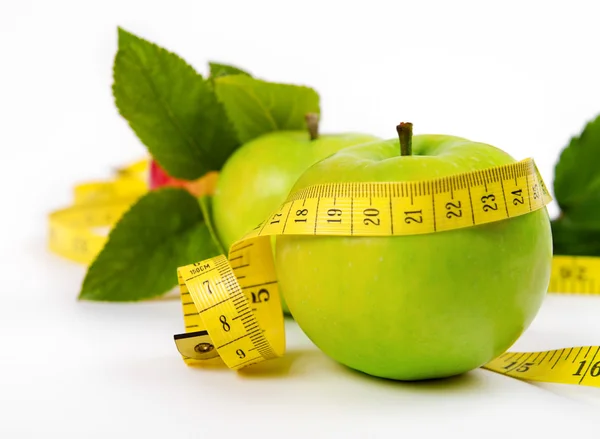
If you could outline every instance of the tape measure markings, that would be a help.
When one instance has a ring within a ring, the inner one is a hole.
[[[544,207],[551,199],[533,162],[526,161],[494,170],[487,170],[425,182],[393,183],[341,183],[314,185],[291,195],[279,209],[247,235],[232,246],[229,255],[230,273],[224,283],[237,285],[241,291],[268,285],[277,287],[272,267],[264,269],[253,264],[272,260],[269,236],[283,234],[360,236],[383,236],[434,232],[443,228],[450,229],[488,223],[525,214]],[[564,355],[565,350],[522,353],[507,352],[481,367],[515,378],[596,386],[600,387],[600,380],[590,379],[600,375],[600,361],[594,362],[600,347],[589,347],[577,370],[571,370],[576,359],[580,358],[581,348],[569,364],[570,352]],[[266,346],[270,355],[252,358],[248,364],[281,355],[269,347],[266,337],[260,346]],[[251,282],[242,288],[237,282],[253,275],[258,276],[261,282]],[[460,224],[443,222],[444,217],[448,220],[464,217],[468,220]],[[258,306],[247,311],[249,319],[262,321],[251,317],[260,312]],[[404,225],[394,218],[394,212],[404,212]],[[424,228],[418,231],[407,229],[405,225],[419,224]],[[480,208],[474,207],[473,200],[481,200]],[[229,342],[235,347],[244,337]],[[400,234],[395,227],[399,225],[406,228]],[[593,348],[596,352],[588,362],[588,356]],[[431,216],[429,223],[425,219],[427,211]],[[220,256],[223,265],[227,262],[224,257]],[[237,369],[246,365],[238,363]],[[255,246],[263,246],[263,252]],[[218,276],[226,276],[226,270]],[[351,221],[342,222],[349,216]],[[441,216],[441,221],[432,221]],[[245,295],[244,302],[250,299]]]
[[[600,346],[583,346],[573,348],[534,352],[506,352],[482,367],[495,372],[517,378],[538,381],[568,384],[573,384],[600,387],[600,360],[596,360],[600,351]],[[576,349],[575,354],[571,356]]]
[[[596,279],[600,277],[600,258],[587,256],[577,256],[555,255],[552,260],[551,277],[549,288],[550,291],[565,292],[575,292],[581,294],[600,294],[600,282],[596,283]]]
[[[129,207],[147,191],[148,187],[144,173],[148,166],[148,160],[141,160],[130,165],[116,170],[117,177],[112,180],[104,181],[87,182],[76,185],[73,190],[73,205],[67,208],[54,211],[49,216],[49,229],[48,244],[51,251],[68,259],[85,264],[91,263],[106,243],[107,236],[96,232],[94,227],[112,227]]]
[[[254,363],[283,355],[285,347],[284,327],[270,243],[266,236],[277,234],[360,236],[394,236],[436,232],[487,223],[525,214],[543,207],[551,198],[537,168],[530,158],[518,163],[426,181],[395,183],[337,183],[311,186],[293,194],[280,209],[231,248],[229,261],[223,256],[201,262],[213,262],[213,270],[190,273],[196,264],[179,268],[178,273],[182,307],[186,332],[173,337],[186,364],[208,364],[206,360],[220,357],[229,367],[236,370]],[[115,181],[83,183],[74,188],[74,206],[53,212],[49,218],[49,244],[52,251],[75,261],[90,263],[108,238],[95,232],[93,227],[112,226],[131,205],[148,190],[143,172],[148,164],[140,163],[120,170]],[[600,345],[535,352],[507,352],[481,367],[513,378],[600,387]],[[554,255],[552,263],[550,290],[568,293],[600,294],[600,258],[594,257]],[[184,277],[186,267],[189,275]]]
[[[508,210],[508,202],[506,198],[506,195],[503,181],[499,174],[498,174],[496,170],[495,169],[497,181],[498,180],[499,181],[501,185],[502,193],[504,200],[504,205],[507,218],[508,216],[509,218],[510,214]]]
[[[179,272],[182,289],[182,303],[184,303],[184,319],[186,319],[186,329],[205,327],[212,336],[210,350],[215,349],[231,369],[238,369],[256,362],[280,356],[273,348],[251,307],[248,299],[236,279],[235,271],[243,270],[252,266],[243,251],[249,249],[254,245],[246,245],[236,249],[243,254],[233,257],[238,263],[234,266],[222,255],[213,259],[181,268]],[[194,343],[194,337],[189,337],[190,341],[180,338],[175,340],[182,355],[189,357],[189,342]],[[197,347],[207,345],[204,341],[193,347],[198,352]],[[190,295],[193,301],[191,305],[188,300],[186,292]],[[265,282],[258,282],[255,286],[262,286]],[[192,359],[199,357],[192,353]],[[195,319],[193,326],[190,319]]]
[[[512,186],[512,178],[502,180],[501,172],[477,171],[461,176],[452,176],[424,182],[392,182],[319,184],[310,186],[291,195],[279,209],[256,227],[246,238],[257,236],[298,234],[308,235],[367,236],[397,236],[430,233],[479,225],[523,215],[539,209],[552,200],[550,195],[540,189],[541,185],[534,163],[529,159],[524,162],[506,166],[504,170],[508,177],[514,176],[516,183]],[[476,206],[473,200],[480,200]]]
[[[421,182],[385,182],[341,183],[313,185],[293,194],[271,215],[230,248],[228,261],[223,255],[181,268],[179,272],[186,330],[206,328],[215,349],[230,368],[238,369],[246,365],[282,355],[285,344],[283,318],[278,296],[278,288],[269,236],[283,234],[357,236],[390,236],[429,233],[487,223],[525,214],[545,206],[551,199],[546,193],[543,198],[539,192],[539,178],[532,160],[528,159],[493,171],[485,170]],[[180,348],[181,339],[175,341],[183,356],[190,355],[188,344]],[[247,354],[252,350],[257,350],[261,357]],[[503,184],[502,177],[510,178],[510,184]],[[191,351],[192,358],[199,358],[204,352],[198,355]],[[479,205],[474,205],[473,200],[481,200]],[[525,186],[531,186],[532,190],[525,191]],[[193,298],[191,305],[187,293]],[[206,346],[204,341],[196,346]]]
[[[115,224],[118,220],[137,198],[120,198],[109,203],[90,203],[83,205],[76,205],[69,208],[56,211],[49,216],[49,228],[48,245],[53,252],[72,260],[83,263],[91,263],[96,256],[106,243],[107,235],[96,232],[95,228],[104,226],[109,227]]]

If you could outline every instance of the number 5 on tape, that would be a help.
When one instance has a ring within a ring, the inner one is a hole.
[[[229,368],[236,370],[266,360],[282,356],[285,350],[284,323],[269,238],[260,237],[244,241],[231,247],[229,259],[220,256],[179,268],[178,273],[186,332],[174,336],[178,350],[187,364],[197,364],[219,356]]]
[[[187,364],[198,364],[219,356],[229,368],[236,370],[246,366],[283,355],[285,348],[284,325],[272,254],[270,236],[283,234],[357,236],[394,236],[438,232],[488,223],[527,214],[542,208],[550,202],[551,198],[532,160],[528,159],[521,162],[425,182],[357,183],[323,184],[307,188],[291,195],[278,210],[231,247],[228,258],[220,256],[178,269],[186,333],[175,336],[176,346]],[[539,352],[507,352],[481,366],[486,369],[520,379],[600,387],[600,346],[585,347]],[[579,259],[571,261],[564,258],[554,259],[553,272],[570,274],[577,268],[577,280],[590,292],[596,291],[590,274],[593,267]],[[341,220],[342,210],[341,205],[352,220],[343,224]]]

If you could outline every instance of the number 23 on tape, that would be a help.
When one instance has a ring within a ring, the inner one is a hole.
[[[543,207],[550,202],[551,198],[532,160],[528,159],[510,165],[423,182],[323,184],[307,188],[291,195],[285,203],[264,222],[231,247],[228,260],[224,255],[179,268],[178,273],[186,333],[175,335],[175,343],[185,362],[190,365],[222,360],[229,368],[236,370],[266,360],[282,356],[285,350],[284,323],[269,236],[281,234],[361,236],[381,236],[432,233],[491,222],[526,214]],[[600,347],[588,346],[541,352],[507,352],[481,367],[495,372],[522,379],[600,387]],[[354,219],[350,223],[341,221],[342,209]]]

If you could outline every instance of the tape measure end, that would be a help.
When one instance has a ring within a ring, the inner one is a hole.
[[[202,331],[192,332],[174,335],[174,340],[177,348],[180,353],[185,359],[202,360],[208,360],[219,356],[216,349],[209,336],[207,331]]]

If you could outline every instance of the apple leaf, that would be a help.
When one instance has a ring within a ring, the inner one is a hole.
[[[238,74],[247,76],[251,77],[250,73],[231,65],[221,64],[222,63],[209,62],[210,76],[212,78],[214,78],[231,75],[238,75]]]
[[[131,43],[139,43],[145,41],[120,27],[118,27],[118,49],[124,49]]]
[[[185,190],[176,188],[162,188],[147,193],[128,210],[112,230],[104,247],[87,271],[79,297],[80,299],[102,301],[136,301],[159,296],[167,292],[177,285],[177,267],[205,259],[220,254],[216,247],[197,200]]]
[[[218,250],[219,254],[223,254],[227,255],[228,253],[221,242],[216,232],[215,227],[213,223],[212,206],[212,196],[204,195],[199,198],[198,201],[206,224],[215,246]]]
[[[209,83],[179,56],[119,28],[119,48],[114,61],[114,72],[113,93],[117,108],[150,153],[167,173],[176,178],[192,180],[200,177],[209,171],[220,169],[232,152],[240,146],[235,129]]]
[[[552,229],[553,253],[557,255],[586,256],[600,256],[600,230],[595,230],[583,229],[574,224],[566,217],[562,217],[551,222]]]
[[[315,90],[309,87],[269,82],[255,79],[245,75],[228,75],[214,79],[214,85],[217,96],[224,106],[229,118],[235,127],[239,138],[242,143],[269,132],[281,130],[305,130],[305,114],[310,113],[320,113],[319,96]]]
[[[554,190],[556,199],[563,216],[568,218],[573,225],[580,228],[600,230],[600,169],[598,165],[600,161],[600,115],[594,120],[589,122],[580,135],[571,139],[569,144],[562,152],[555,168]]]

